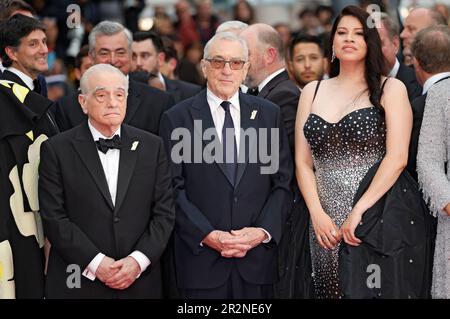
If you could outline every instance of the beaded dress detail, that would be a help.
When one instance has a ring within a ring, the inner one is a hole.
[[[361,181],[371,167],[383,158],[385,151],[385,126],[380,110],[374,106],[370,106],[352,111],[335,123],[330,123],[318,115],[311,112],[303,128],[305,136],[311,148],[319,199],[324,210],[336,224],[339,229],[352,209],[354,197]],[[339,286],[338,269],[338,259],[339,245],[333,250],[324,250],[317,241],[312,225],[310,225],[310,241],[313,271],[313,278],[316,298],[341,298],[342,296]]]

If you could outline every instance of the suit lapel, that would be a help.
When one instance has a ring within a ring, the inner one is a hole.
[[[78,127],[78,132],[75,138],[72,143],[76,151],[80,157],[90,174],[94,180],[101,193],[107,202],[111,209],[113,209],[113,205],[111,197],[104,172],[98,153],[96,146],[91,133],[86,120],[82,125]]]
[[[5,70],[2,75],[2,77],[3,79],[11,81],[16,83],[27,88],[29,87],[25,84],[25,83],[19,76],[12,72],[8,70]]]
[[[199,93],[194,101],[190,110],[192,115],[193,121],[201,121],[201,132],[198,128],[194,123],[194,130],[198,130],[193,134],[199,134],[203,144],[205,147],[212,141],[207,141],[203,139],[204,133],[207,129],[215,128],[214,122],[211,113],[209,106],[207,101],[206,90],[204,90],[200,93]],[[232,181],[228,175],[227,168],[225,163],[216,163],[231,185]],[[219,134],[216,129],[216,137]],[[193,138],[196,139],[196,137]],[[195,146],[194,149],[195,152]]]
[[[267,98],[271,90],[279,84],[279,82],[281,82],[287,79],[289,79],[287,72],[285,70],[276,76],[266,84],[258,95],[258,97]]]
[[[127,100],[127,106],[126,115],[124,121],[124,123],[130,123],[130,122],[137,110],[141,101],[140,100],[140,92],[136,84],[133,80],[129,80],[129,92]]]
[[[251,105],[247,100],[247,96],[240,92],[239,95],[240,104],[241,120],[240,140],[238,165],[235,184],[234,186],[236,189],[245,171],[249,158],[257,144],[257,140],[255,141],[251,140],[246,142],[243,132],[248,130],[250,128],[255,128],[257,135],[258,133],[258,115],[259,107],[256,105]]]
[[[137,154],[140,149],[131,150],[133,141],[138,141],[131,136],[130,136],[128,131],[126,127],[122,125],[121,132],[122,147],[120,151],[120,156],[118,177],[116,198],[114,211],[115,213],[119,210],[122,203],[124,199],[132,176],[135,168],[137,158]]]

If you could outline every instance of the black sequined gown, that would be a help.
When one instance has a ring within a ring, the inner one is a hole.
[[[384,122],[380,120],[381,114],[375,106],[359,109],[347,114],[338,123],[330,123],[318,115],[311,113],[304,125],[304,133],[312,152],[319,198],[323,208],[339,228],[343,223],[352,209],[354,196],[361,181],[369,169],[385,155],[385,135]],[[313,270],[313,278],[316,298],[338,298],[342,297],[339,286],[338,269],[338,256],[339,246],[332,250],[325,250],[318,243],[311,225],[310,230],[310,240]]]

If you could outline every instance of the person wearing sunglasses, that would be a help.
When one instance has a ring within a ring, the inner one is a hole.
[[[240,92],[239,88],[246,76],[249,68],[247,44],[234,33],[222,32],[217,34],[206,44],[201,65],[208,87],[195,96],[176,105],[164,113],[160,125],[160,135],[163,139],[170,158],[176,202],[176,225],[174,235],[175,258],[178,286],[182,298],[212,298],[231,299],[252,298],[256,299],[273,297],[273,284],[277,279],[277,248],[292,197],[289,186],[293,173],[292,160],[280,110],[276,105],[263,99]],[[265,174],[260,168],[265,165],[260,157],[261,145],[267,145],[275,138],[280,146],[272,150],[271,159],[278,158],[279,168]],[[250,131],[259,132],[261,128],[269,134],[256,134],[258,140],[254,141],[245,134]],[[186,137],[179,141],[173,137],[182,131]],[[182,158],[176,158],[180,146],[184,147]],[[196,140],[199,136],[203,137],[202,141]]]

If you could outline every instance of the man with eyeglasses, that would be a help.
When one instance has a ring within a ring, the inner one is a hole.
[[[175,256],[178,285],[182,298],[220,298],[224,299],[247,298],[269,298],[273,296],[272,284],[277,280],[277,248],[287,213],[291,194],[289,190],[293,167],[280,110],[276,105],[263,99],[241,93],[238,88],[245,78],[249,67],[247,46],[244,40],[233,33],[223,32],[217,34],[206,44],[201,67],[207,81],[207,88],[195,96],[178,104],[163,114],[160,132],[170,158],[176,201]],[[260,155],[266,147],[271,148],[270,159],[278,161],[278,169],[268,172],[262,172],[263,160]],[[255,132],[256,141],[247,135],[250,131]],[[181,144],[183,148],[182,159],[178,158]],[[184,136],[180,142],[177,137],[182,130]]]
[[[132,58],[132,36],[129,30],[119,23],[110,21],[103,21],[94,27],[89,36],[89,54],[93,64],[107,63],[112,65],[121,70],[129,80],[129,86],[127,111],[124,122],[133,126],[158,135],[160,118],[163,112],[173,105],[174,101],[173,97],[169,94],[145,84],[134,81],[127,76],[131,70]],[[61,131],[67,130],[76,126],[85,120],[86,116],[82,111],[78,102],[77,93],[63,98],[54,105],[55,118]]]
[[[46,281],[46,298],[162,298],[162,280],[160,258],[171,234],[174,222],[174,205],[170,179],[169,167],[162,141],[156,136],[123,123],[127,109],[128,81],[121,71],[108,64],[98,64],[87,70],[81,79],[81,93],[78,98],[83,112],[87,115],[88,119],[78,126],[52,138],[42,144],[39,171],[39,194],[41,214],[46,234],[51,244]],[[83,274],[76,285],[71,285],[68,275],[77,269]]]

